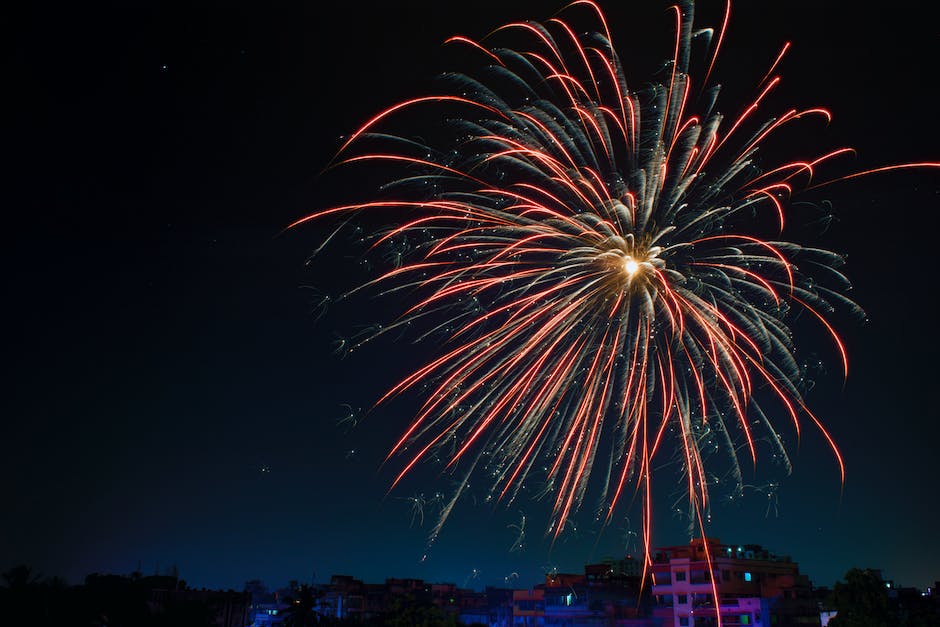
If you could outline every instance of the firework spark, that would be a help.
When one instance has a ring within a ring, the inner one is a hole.
[[[366,212],[388,217],[388,228],[373,234],[372,248],[389,251],[390,269],[345,296],[370,288],[381,294],[409,294],[413,300],[399,318],[350,342],[349,351],[385,333],[424,328],[418,339],[442,338],[439,356],[399,381],[379,402],[413,389],[423,390],[424,402],[388,455],[404,459],[392,487],[422,462],[438,456],[460,479],[431,534],[432,542],[472,476],[485,480],[491,500],[512,503],[527,484],[538,484],[553,506],[548,532],[556,538],[593,490],[605,524],[625,501],[639,497],[644,506],[640,530],[648,556],[655,457],[679,457],[685,502],[699,526],[705,525],[714,475],[709,469],[712,450],[722,451],[739,490],[743,488],[742,464],[757,465],[759,442],[790,466],[778,425],[812,423],[831,448],[843,479],[844,465],[834,440],[807,404],[789,320],[802,310],[831,338],[845,375],[849,371],[846,351],[828,318],[836,308],[862,314],[844,294],[850,287],[839,254],[782,240],[790,198],[799,191],[876,171],[938,164],[902,164],[815,182],[820,165],[853,152],[847,147],[811,156],[778,158],[763,146],[796,122],[826,123],[832,115],[824,108],[789,109],[758,121],[782,78],[776,72],[791,44],[767,55],[768,70],[739,114],[727,118],[717,110],[718,86],[709,83],[728,22],[730,5],[719,31],[694,29],[691,1],[671,7],[673,54],[661,81],[638,89],[628,81],[601,9],[592,0],[577,0],[547,22],[508,23],[481,41],[456,36],[447,41],[481,62],[475,73],[446,74],[447,91],[401,102],[374,116],[345,141],[333,166],[378,165],[397,173],[374,199],[317,211],[293,224]],[[432,142],[389,133],[384,128],[407,109],[449,117]],[[593,22],[595,31],[578,35],[568,17]],[[490,43],[502,37],[516,43],[512,49]],[[693,79],[692,64],[702,71],[702,82]]]

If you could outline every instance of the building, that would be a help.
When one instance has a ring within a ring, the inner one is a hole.
[[[754,626],[820,625],[819,611],[812,594],[812,585],[806,576],[799,573],[798,565],[787,556],[775,556],[758,545],[723,545],[717,538],[699,539],[686,546],[658,548],[652,556],[652,590],[656,603],[653,616],[663,621],[663,627],[706,627],[718,624],[718,615],[725,627]]]
[[[248,627],[279,627],[282,623],[282,612],[287,606],[282,599],[283,595],[278,591],[269,591],[261,580],[252,580],[245,583],[245,591],[249,597],[249,620]]]
[[[464,624],[479,623],[487,625],[509,625],[512,621],[512,590],[487,587],[483,593],[461,588],[452,583],[429,583],[420,579],[390,578],[380,584],[365,583],[348,575],[333,575],[329,584],[323,587],[320,611],[321,616],[360,621],[380,620],[385,615],[407,612],[428,612],[431,617],[453,617]]]
[[[512,601],[513,605],[512,625],[522,627],[545,626],[545,591],[543,586],[530,589],[513,591]]]
[[[153,588],[150,596],[149,605],[153,614],[158,614],[170,612],[176,607],[200,607],[205,608],[212,625],[216,627],[243,627],[250,623],[250,595],[245,592],[199,589],[192,589],[184,587]]]
[[[654,622],[646,618],[650,604],[649,594],[644,595],[640,566],[635,560],[629,558],[622,560],[607,560],[601,563],[586,565],[583,573],[550,573],[545,576],[545,581],[529,590],[516,590],[513,594],[513,625],[526,626],[532,625],[566,627],[599,627],[603,626],[638,627],[652,626]]]
[[[461,608],[458,617],[459,622],[464,625],[478,624],[487,625],[491,627],[507,627],[513,624],[513,596],[514,592],[512,589],[487,586],[483,592],[464,591],[461,597]]]

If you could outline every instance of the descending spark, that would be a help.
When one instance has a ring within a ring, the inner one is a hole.
[[[515,538],[510,548],[510,552],[519,551],[524,550],[526,541],[526,517],[524,513],[520,513],[521,518],[518,524],[511,524],[507,527],[515,530],[516,534]]]

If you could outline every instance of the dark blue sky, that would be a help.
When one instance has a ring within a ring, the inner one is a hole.
[[[405,575],[472,586],[502,583],[514,572],[522,585],[538,582],[544,569],[577,570],[586,562],[635,550],[638,510],[599,537],[586,516],[553,547],[540,535],[544,506],[529,502],[506,509],[462,502],[430,553],[424,547],[433,516],[414,521],[408,497],[449,490],[449,482],[426,468],[385,496],[395,470],[378,466],[415,407],[405,399],[364,417],[353,431],[337,425],[349,406],[366,407],[429,353],[392,341],[341,361],[330,352],[337,337],[391,316],[367,299],[320,317],[316,299],[361,279],[357,248],[339,246],[313,272],[303,263],[326,232],[314,226],[277,236],[286,223],[380,181],[317,176],[339,146],[338,137],[390,103],[429,91],[440,66],[439,43],[452,34],[479,36],[512,19],[545,19],[561,4],[486,2],[449,6],[423,1],[379,9],[359,3],[337,3],[329,12],[312,4],[150,3],[24,8],[11,19],[16,34],[5,72],[14,113],[6,118],[11,180],[5,187],[6,342],[2,484],[7,503],[0,529],[0,569],[22,562],[78,582],[89,572],[150,572],[176,564],[191,585],[238,588],[258,577],[273,585],[343,572],[371,581]],[[712,534],[729,543],[757,543],[796,559],[817,585],[830,585],[851,566],[880,568],[900,584],[925,586],[940,578],[936,491],[940,432],[935,395],[938,347],[933,289],[940,174],[908,171],[869,177],[817,191],[812,200],[831,200],[837,219],[818,242],[848,255],[847,271],[871,322],[836,319],[849,349],[851,372],[844,388],[833,351],[821,341],[809,346],[829,368],[808,398],[843,450],[848,470],[844,490],[823,439],[808,426],[774,501],[755,491],[742,503],[716,503]],[[922,11],[885,3],[869,11],[835,2],[751,6],[737,3],[717,71],[729,109],[748,96],[784,40],[793,41],[774,112],[790,105],[824,105],[835,113],[830,128],[809,139],[805,154],[850,144],[858,150],[855,170],[905,161],[937,160],[936,22]],[[628,65],[651,72],[670,52],[667,3],[643,0],[641,9],[607,8],[615,39]],[[668,513],[673,487],[662,478],[654,544],[682,544],[685,527]],[[698,6],[699,24],[718,25],[723,5],[704,0]],[[528,516],[526,550],[510,551],[522,511]]]

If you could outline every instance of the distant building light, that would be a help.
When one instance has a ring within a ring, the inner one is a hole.
[[[745,572],[744,575],[744,580],[747,582],[751,582],[752,580],[752,576],[751,572]]]

